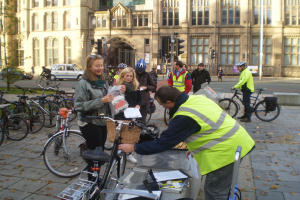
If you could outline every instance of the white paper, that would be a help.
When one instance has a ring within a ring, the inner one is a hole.
[[[138,108],[134,108],[130,107],[131,108],[127,108],[124,110],[124,114],[125,118],[140,118],[142,117],[140,112]]]
[[[170,171],[158,172],[154,172],[154,178],[155,176],[157,182],[165,181],[169,180],[184,179],[188,178],[189,177],[180,171],[178,170],[172,170]]]
[[[191,169],[192,177],[198,179],[199,179],[198,168],[198,164],[196,160],[190,155],[192,154],[189,154],[189,157],[188,157]]]
[[[138,197],[138,196],[127,194],[120,194],[118,199],[121,200],[125,200],[133,198]],[[152,193],[159,197],[161,196],[161,191],[152,191]],[[141,192],[144,191],[146,193],[150,193],[146,190],[140,190]]]

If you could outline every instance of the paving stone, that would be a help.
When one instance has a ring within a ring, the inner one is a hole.
[[[238,184],[240,189],[244,191],[254,191],[253,179],[252,170],[251,168],[246,168],[240,167],[239,171]]]
[[[9,189],[14,190],[12,189],[20,190],[31,193],[33,193],[39,190],[48,184],[47,182],[39,180],[40,179],[31,179],[25,178],[8,187]]]
[[[42,159],[26,158],[23,158],[19,159],[13,162],[12,164],[17,165],[23,165],[24,167],[28,167],[42,169],[46,169],[46,167],[43,160]]]
[[[23,178],[10,176],[1,175],[0,178],[0,187],[4,189],[5,188],[7,188],[12,185],[21,180]]]
[[[299,200],[300,198],[300,193],[290,192],[291,193],[284,192],[283,195],[285,200]]]
[[[53,183],[49,182],[46,186],[42,188],[39,191],[35,192],[42,195],[49,196],[56,197],[56,195],[57,195],[64,190],[67,186],[66,184],[58,183]],[[71,184],[71,183],[72,182],[68,183]]]
[[[0,153],[0,167],[3,165],[7,165],[15,161],[20,159],[20,157],[14,155],[8,154],[4,154]]]
[[[276,172],[278,176],[278,179],[282,181],[300,181],[300,174],[296,173],[296,172],[292,170],[290,171],[278,171]]]
[[[28,200],[52,200],[55,198],[53,196],[49,196],[41,195],[33,194],[29,196],[25,199]]]
[[[28,196],[32,194],[22,191],[16,190],[12,189],[14,190],[8,190],[6,189],[2,191],[1,190],[0,195],[1,199],[6,200],[22,200],[26,198]]]
[[[257,189],[258,188],[263,191],[272,191],[289,192],[299,192],[300,190],[300,182],[298,181],[279,181],[263,180],[254,180],[254,185]]]
[[[256,195],[256,199],[259,200],[284,200],[283,194],[280,192],[267,192],[259,190],[257,190]]]
[[[253,169],[253,178],[257,180],[266,180],[264,179],[268,180],[275,181],[273,182],[279,181],[278,178],[278,176],[276,172],[271,170],[267,170]]]

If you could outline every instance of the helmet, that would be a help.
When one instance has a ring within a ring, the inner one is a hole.
[[[234,65],[238,67],[244,66],[246,68],[247,67],[247,63],[245,62],[240,62]]]
[[[144,60],[145,59],[139,59],[136,65],[136,71],[139,72],[144,72],[146,69],[146,64]]]
[[[120,63],[117,67],[117,68],[122,69],[126,68],[127,66],[128,65],[124,63]]]

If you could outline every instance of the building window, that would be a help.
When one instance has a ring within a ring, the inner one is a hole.
[[[71,27],[71,17],[69,12],[65,12],[64,15],[64,29],[70,29]]]
[[[32,31],[38,31],[39,29],[38,15],[37,14],[33,14],[32,19]]]
[[[209,1],[207,0],[200,1],[198,0],[193,0],[192,5],[192,25],[208,25],[209,23]]]
[[[52,26],[53,30],[58,30],[58,16],[56,12],[54,12],[53,14],[52,12],[53,21],[52,19],[53,24],[53,28]]]
[[[71,5],[71,1],[73,0],[64,0],[64,5]]]
[[[285,9],[284,13],[285,19],[285,24],[288,25],[300,25],[300,1],[295,1],[285,0]]]
[[[39,40],[35,39],[33,41],[33,65],[36,66],[40,66],[40,51]]]
[[[147,38],[145,38],[145,45],[149,45],[150,44],[150,40]]]
[[[18,41],[18,64],[19,66],[23,66],[24,64],[24,49],[23,45],[21,41]]]
[[[287,66],[287,65],[300,66],[300,38],[284,38],[284,65]]]
[[[222,37],[221,40],[221,64],[224,65],[232,65],[238,62],[240,62],[240,41],[239,37]]]
[[[127,27],[128,22],[127,22],[128,20],[128,16],[126,12],[122,9],[121,8],[117,10],[113,13],[112,22],[111,20],[112,26],[113,27]]]
[[[47,38],[45,44],[46,44],[45,49],[46,47],[46,65],[49,66],[55,64],[59,63],[58,62],[58,41],[57,39]]]
[[[263,41],[263,57],[264,59],[262,64],[267,65],[271,65],[272,57],[272,39],[269,37],[265,37]],[[251,56],[251,64],[254,65],[259,65],[259,38],[257,37],[253,37],[252,41]]]
[[[136,28],[137,24],[137,17],[138,19],[137,15],[134,15],[133,18],[133,26],[135,26]]]
[[[51,6],[51,0],[45,0],[45,5],[47,6]]]
[[[239,25],[240,23],[240,0],[222,0],[222,25]]]
[[[137,27],[143,27],[141,26],[147,27],[149,23],[148,19],[148,15],[134,15],[133,18],[133,26],[135,27],[139,26]]]
[[[179,0],[163,0],[162,3],[162,25],[165,26],[178,26],[179,24]]]
[[[50,13],[46,13],[45,16],[45,30],[49,31],[50,30],[52,29],[51,25],[52,27],[52,17]]]
[[[64,63],[69,64],[71,64],[71,40],[69,38],[65,38],[64,43]]]
[[[32,7],[34,8],[35,7],[39,7],[39,0],[32,0]]]
[[[102,19],[102,27],[106,27],[106,18],[104,16]]]
[[[209,38],[207,37],[199,37],[195,38],[191,38],[191,59],[190,61],[191,65],[196,65],[200,63],[209,63]]]
[[[58,0],[53,0],[52,4],[53,6],[57,6],[58,4]]]
[[[144,15],[144,26],[148,26],[148,15]]]
[[[272,14],[271,10],[272,6],[272,0],[264,0],[264,11],[263,21],[265,25],[267,25],[271,24],[272,20],[271,21]],[[260,0],[253,0],[253,15],[254,19],[253,20],[254,24],[260,24]]]

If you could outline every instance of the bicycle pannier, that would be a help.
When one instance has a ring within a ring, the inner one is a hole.
[[[266,106],[266,111],[274,111],[276,110],[277,102],[277,97],[265,97],[264,99]]]

